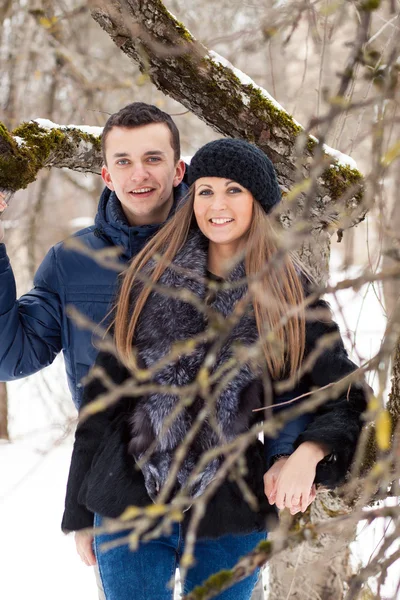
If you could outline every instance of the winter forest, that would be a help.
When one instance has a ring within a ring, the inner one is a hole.
[[[361,368],[357,372],[373,389],[351,472],[345,484],[335,491],[320,490],[307,511],[293,516],[282,510],[279,526],[268,539],[272,542],[242,558],[227,579],[213,579],[200,593],[177,596],[189,600],[212,598],[262,564],[264,574],[252,600],[395,600],[400,598],[400,418],[400,209],[396,203],[400,182],[400,0],[218,0],[0,0],[0,187],[10,205],[0,218],[19,296],[32,289],[34,274],[50,248],[93,222],[104,183],[100,177],[102,162],[99,136],[108,116],[134,100],[153,104],[171,115],[180,131],[183,158],[190,157],[206,142],[226,136],[248,140],[263,150],[274,164],[284,199],[277,218],[287,252],[294,249],[318,282],[318,293],[329,302],[351,359]],[[0,595],[4,600],[98,598],[92,570],[80,563],[71,534],[65,537],[60,527],[69,462],[78,418],[67,384],[61,353],[49,367],[27,378],[0,384]],[[127,534],[146,529],[155,516],[143,509],[128,522]],[[309,409],[327,400],[317,391],[310,400]],[[69,317],[89,326],[75,306]],[[167,507],[162,514],[166,526],[174,511]],[[272,419],[269,425],[275,433],[282,425]],[[116,255],[93,257],[111,263]],[[84,252],[74,240],[70,247]],[[292,416],[302,413],[293,405]],[[185,564],[190,565],[190,546]]]

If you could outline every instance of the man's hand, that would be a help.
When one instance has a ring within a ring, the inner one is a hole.
[[[86,531],[76,531],[75,534],[75,542],[77,551],[82,561],[88,566],[92,566],[96,564],[96,558],[93,549],[93,535]]]
[[[0,193],[0,217],[5,209],[7,208],[7,205],[5,201],[5,194],[1,192]],[[4,237],[4,228],[1,221],[1,217],[0,220],[0,243],[3,241]]]
[[[279,459],[268,471],[264,476],[265,492],[271,504],[276,504],[277,508],[281,509],[288,508],[293,515],[300,511],[304,512],[311,503],[316,498],[316,489],[314,483],[316,468],[319,461],[323,459],[327,452],[316,443],[306,442],[299,446],[291,456]]]

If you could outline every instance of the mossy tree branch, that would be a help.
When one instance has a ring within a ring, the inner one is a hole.
[[[181,103],[221,134],[246,139],[257,144],[271,159],[278,173],[280,183],[289,190],[299,178],[298,165],[298,144],[302,135],[301,177],[307,179],[310,175],[310,163],[316,144],[315,138],[304,135],[303,128],[266,93],[247,77],[229,66],[225,61],[210,53],[166,9],[160,0],[115,0],[105,3],[101,0],[91,0],[91,15],[111,37],[118,47],[133,60],[138,63],[140,68],[160,90]],[[361,202],[363,179],[360,172],[353,168],[337,164],[331,156],[325,153],[320,165],[314,197],[325,205],[325,210],[347,191],[346,203],[351,212]]]
[[[45,167],[66,167],[78,171],[99,173],[102,163],[100,138],[96,135],[92,135],[77,128],[43,127],[34,121],[27,123],[23,123],[11,133],[4,125],[0,122],[0,189],[15,191],[22,189],[35,180],[40,170]]]

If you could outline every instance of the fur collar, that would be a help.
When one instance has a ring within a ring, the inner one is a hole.
[[[204,302],[208,291],[204,282],[198,278],[206,278],[208,240],[198,231],[194,231],[158,282],[173,294],[152,291],[140,316],[135,344],[145,367],[152,367],[169,353],[175,343],[184,342],[202,334],[209,324],[213,327],[230,316],[238,302],[247,293],[247,285],[239,286],[230,290],[218,290],[208,300],[209,311],[214,315],[212,322],[192,303],[181,299],[175,292],[181,290],[189,291],[199,300]],[[140,460],[153,441],[157,440],[156,449],[142,468],[148,493],[153,500],[165,482],[172,464],[175,450],[186,436],[204,405],[204,398],[191,398],[186,408],[180,410],[169,427],[165,429],[165,421],[175,410],[179,401],[177,396],[167,393],[152,393],[138,402],[130,419],[131,440],[129,450],[136,460]],[[203,424],[178,472],[175,491],[184,486],[200,455],[206,450],[231,439],[248,428],[252,417],[251,407],[242,407],[241,402],[242,392],[256,377],[248,364],[240,364],[240,368],[224,387],[216,402],[214,415],[209,415]],[[193,383],[199,373],[211,345],[202,340],[189,354],[181,354],[178,359],[155,372],[153,382],[158,385],[183,387]],[[233,357],[235,344],[250,345],[257,340],[257,330],[253,315],[250,309],[222,340],[212,360],[211,374],[215,373]],[[207,485],[214,477],[220,465],[220,459],[214,459],[198,477],[190,492],[195,497],[201,494]],[[244,264],[237,264],[227,280],[238,281],[245,277]]]

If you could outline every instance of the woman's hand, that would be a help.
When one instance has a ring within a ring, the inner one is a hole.
[[[276,504],[277,508],[281,509],[288,508],[293,515],[300,511],[304,512],[315,498],[317,492],[314,483],[317,463],[323,459],[328,452],[318,444],[313,442],[303,442],[291,456],[279,459],[268,471],[264,476],[265,492],[271,504]]]
[[[93,535],[89,532],[83,530],[75,532],[75,542],[77,551],[82,561],[88,566],[92,566],[96,564],[96,558],[93,549]]]

